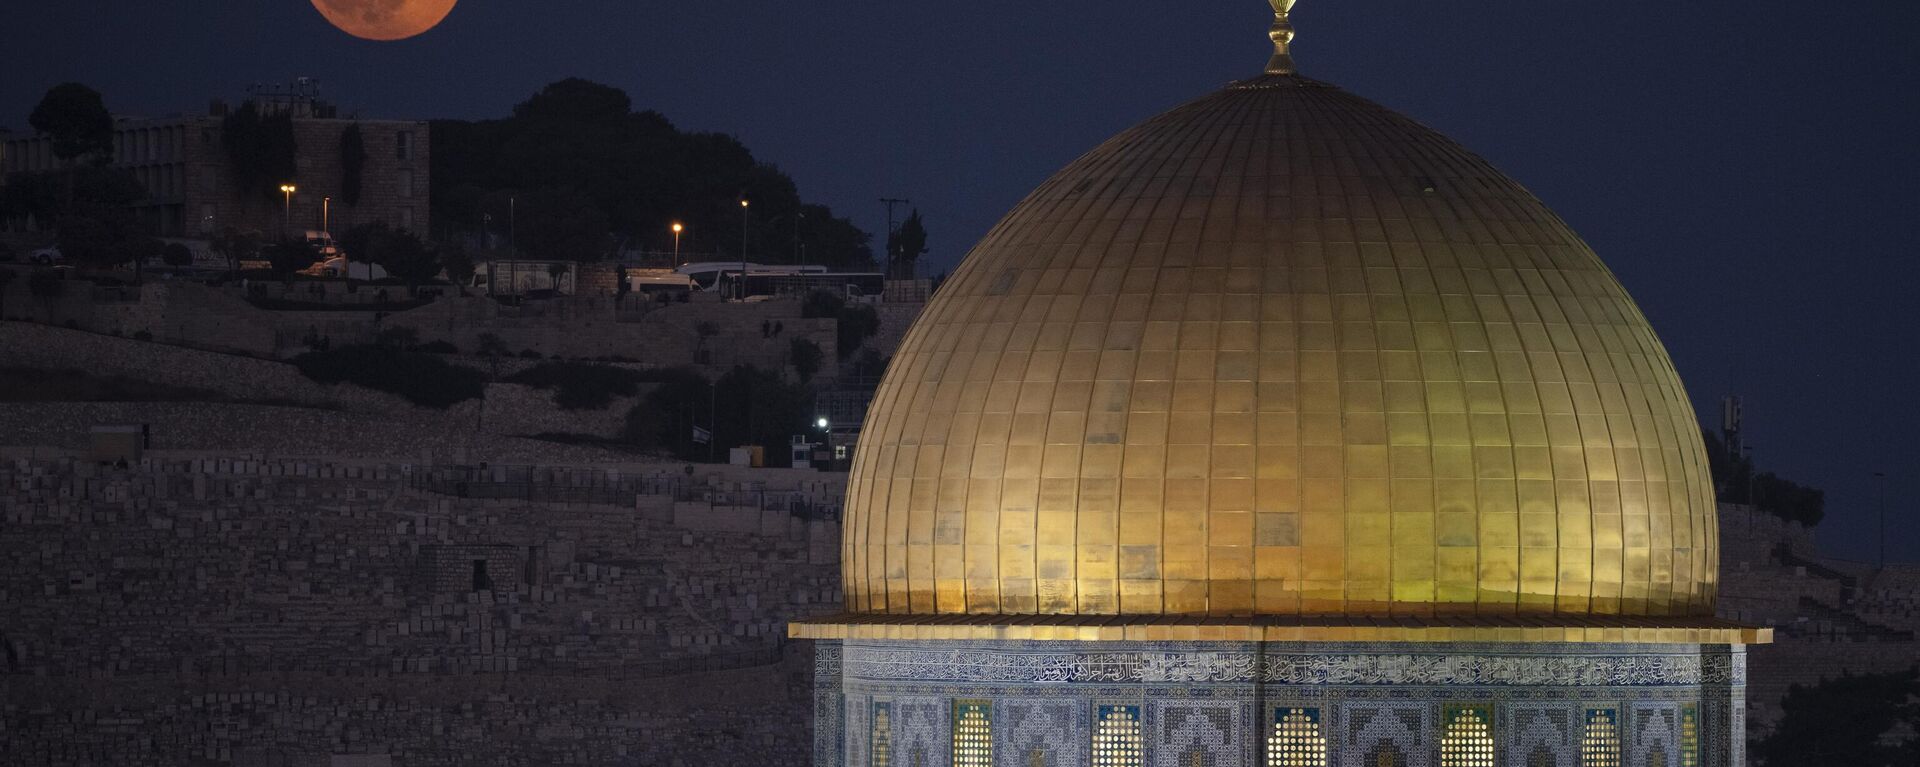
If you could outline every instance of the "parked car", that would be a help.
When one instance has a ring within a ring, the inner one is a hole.
[[[36,264],[47,265],[63,262],[65,257],[56,246],[33,251],[29,257],[29,261]]]

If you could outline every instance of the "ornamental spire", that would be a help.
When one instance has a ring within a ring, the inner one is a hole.
[[[1290,20],[1290,13],[1297,0],[1269,0],[1275,12],[1275,20],[1269,35],[1275,45],[1275,52],[1267,67],[1266,73],[1276,75],[1291,75],[1296,73],[1296,67],[1290,48],[1295,35],[1295,30]]]

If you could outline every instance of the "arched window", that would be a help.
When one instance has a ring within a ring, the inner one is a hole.
[[[1618,722],[1618,713],[1616,709],[1587,709],[1585,716],[1585,723],[1581,743],[1581,767],[1621,767],[1621,744]]]
[[[872,707],[869,767],[891,767],[891,740],[890,703],[874,702]]]
[[[1274,720],[1267,742],[1267,767],[1327,767],[1327,742],[1322,728],[1320,710],[1316,708],[1279,708],[1274,711]]]
[[[1406,767],[1407,761],[1403,753],[1396,747],[1388,743],[1377,744],[1368,756],[1368,763],[1373,767]]]
[[[1689,704],[1682,707],[1681,716],[1681,730],[1680,757],[1681,767],[1700,767],[1700,732],[1698,706]]]
[[[1093,767],[1142,767],[1144,763],[1142,741],[1143,737],[1139,706],[1099,706],[1096,711],[1098,719],[1094,727],[1092,747]]]
[[[992,767],[991,703],[986,701],[956,701],[954,705],[953,732],[953,750],[951,764],[955,767]]]
[[[1480,705],[1458,705],[1445,707],[1440,750],[1440,767],[1495,767],[1494,741],[1489,707]]]

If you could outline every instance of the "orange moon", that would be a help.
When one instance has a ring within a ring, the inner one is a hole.
[[[363,39],[379,41],[394,41],[417,36],[437,26],[453,9],[458,0],[311,0],[314,7],[332,24],[346,33]]]

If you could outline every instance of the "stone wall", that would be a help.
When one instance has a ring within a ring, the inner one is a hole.
[[[395,412],[413,409],[411,405],[399,397],[350,385],[326,385],[310,380],[288,363],[27,323],[0,322],[0,358],[9,366],[49,369],[74,369],[104,376],[118,375],[144,381],[215,392],[237,400],[280,401],[363,412]]]
[[[1884,569],[1822,557],[1814,530],[1738,505],[1720,505],[1721,583],[1719,610],[1722,617],[1776,628],[1776,643],[1750,648],[1751,737],[1763,738],[1782,714],[1779,703],[1793,684],[1810,685],[1848,673],[1871,673],[1909,669],[1920,661],[1920,643],[1914,640],[1920,625],[1920,566],[1894,565]]]
[[[829,495],[837,490],[805,473],[720,470],[682,482],[676,466],[653,466],[664,492],[624,506],[455,498],[420,489],[421,468],[401,464],[159,454],[122,471],[69,460],[0,456],[0,551],[0,602],[8,619],[0,624],[0,764],[329,764],[335,754],[375,755],[396,764],[684,764],[801,763],[809,749],[809,661],[783,640],[787,620],[838,610],[837,524],[768,516],[751,529],[674,522],[691,503],[723,510],[742,496],[732,476],[760,477]],[[546,475],[571,482],[614,469],[579,465]],[[475,560],[483,561],[488,589],[472,589]]]
[[[782,299],[753,303],[725,303],[707,300],[662,304],[600,296],[580,296],[506,307],[482,296],[453,297],[385,318],[384,325],[413,328],[422,340],[445,340],[466,351],[477,350],[482,333],[498,336],[512,353],[536,349],[542,356],[572,359],[623,358],[659,367],[694,366],[722,372],[740,364],[771,370],[788,370],[792,339],[801,338],[820,346],[826,363],[819,375],[831,378],[837,346],[837,322],[831,319],[803,319],[799,299]],[[714,331],[712,336],[701,336],[703,325]]]

